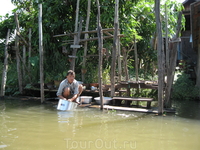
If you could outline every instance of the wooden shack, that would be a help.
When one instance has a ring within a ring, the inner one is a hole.
[[[199,0],[185,0],[183,3],[184,8],[183,13],[184,16],[186,21],[185,24],[185,30],[181,32],[181,41],[178,46],[178,52],[177,59],[179,63],[181,59],[182,60],[185,62],[187,62],[187,65],[191,67],[190,68],[191,78],[197,78],[195,77],[196,71],[196,67],[198,56],[197,54],[198,50],[198,44],[197,46],[198,40],[198,36],[199,32],[197,28],[198,18],[200,15],[199,13],[198,15],[198,11],[194,11],[195,8],[197,10],[200,4]]]

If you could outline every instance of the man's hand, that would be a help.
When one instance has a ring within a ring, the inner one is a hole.
[[[68,101],[73,102],[73,99],[68,99]]]

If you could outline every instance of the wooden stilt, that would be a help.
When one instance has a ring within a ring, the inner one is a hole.
[[[43,69],[44,71],[43,66],[43,52],[44,54],[43,49],[43,38],[42,23],[42,4],[40,4],[38,5],[39,9],[38,23],[39,25],[39,44],[40,60],[40,89],[41,103],[43,103],[45,101],[44,96],[44,76]]]
[[[1,90],[0,97],[4,97],[5,95],[5,89],[7,77],[8,63],[8,44],[10,33],[10,29],[8,29],[6,40],[5,47],[4,57],[5,56],[4,60],[4,64],[2,73],[2,77]]]
[[[22,80],[21,65],[20,57],[19,46],[19,38],[20,37],[16,36],[15,41],[16,55],[17,68],[18,78],[19,91],[21,95],[23,92]],[[20,29],[19,25],[18,16],[15,12],[15,17],[16,29],[16,33],[19,32],[19,27]]]
[[[102,29],[100,21],[100,9],[99,0],[97,0],[98,16],[97,15],[98,28],[97,26],[98,33],[97,31],[99,39],[98,41],[99,47],[99,70],[98,68],[99,80],[98,78],[99,82],[99,89],[100,101],[100,105],[101,103],[100,109],[103,110],[103,97],[102,82],[102,54],[103,44],[102,33]]]
[[[111,97],[113,97],[115,92],[115,80],[114,76],[115,78],[116,62],[116,55],[118,51],[118,44],[117,46],[119,38],[118,35],[119,24],[118,23],[118,10],[119,0],[116,0],[115,3],[115,14],[114,25],[115,29],[113,43],[112,59],[111,70]]]

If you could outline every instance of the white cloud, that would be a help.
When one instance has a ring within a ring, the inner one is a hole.
[[[11,0],[0,0],[0,16],[5,16],[7,12],[8,13],[10,13],[8,14],[12,13],[12,11],[15,7],[11,2]]]

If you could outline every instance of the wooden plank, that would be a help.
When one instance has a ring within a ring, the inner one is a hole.
[[[69,58],[79,58],[76,56],[68,55]]]
[[[115,106],[105,105],[104,104],[104,109],[107,109],[114,110],[112,109],[116,110],[129,111],[133,111],[147,113],[158,113],[158,111],[156,110],[151,109],[139,108],[124,107]]]
[[[80,45],[70,45],[70,48],[79,48],[83,46]]]
[[[119,100],[123,100],[136,101],[153,101],[153,98],[139,97],[114,97],[111,99]]]

